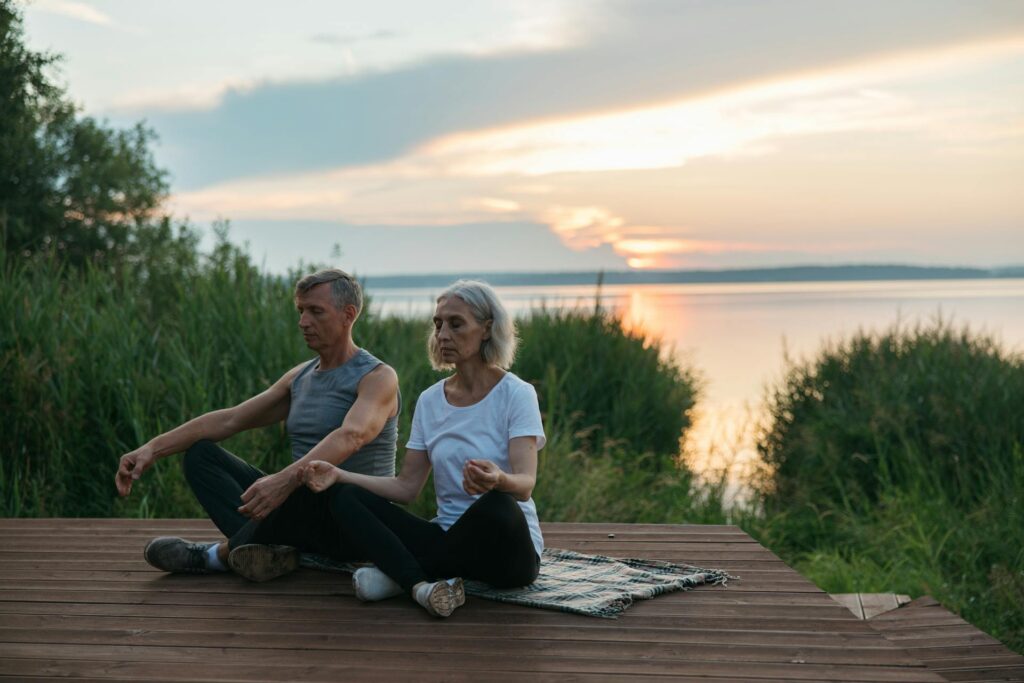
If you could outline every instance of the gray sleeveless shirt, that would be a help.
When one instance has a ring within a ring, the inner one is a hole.
[[[343,365],[326,371],[317,371],[319,359],[314,359],[302,368],[291,384],[291,401],[286,426],[291,442],[293,459],[299,460],[331,432],[340,427],[349,410],[356,400],[358,384],[366,374],[383,363],[364,349],[360,349],[358,353]],[[397,415],[388,418],[380,434],[357,451],[340,465],[347,471],[376,476],[394,476],[397,438]],[[401,409],[401,397],[399,393],[399,413]]]

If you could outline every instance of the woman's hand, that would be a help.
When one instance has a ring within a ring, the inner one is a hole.
[[[463,488],[469,495],[479,495],[499,487],[505,473],[494,462],[487,460],[477,460],[473,459],[466,462],[463,469]]]
[[[306,465],[302,472],[302,482],[312,491],[319,493],[329,488],[336,483],[341,483],[341,471],[334,465],[328,462],[320,460],[316,460]]]

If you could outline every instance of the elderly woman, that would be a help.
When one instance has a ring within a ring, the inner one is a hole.
[[[507,371],[513,359],[517,342],[513,322],[490,286],[482,282],[459,280],[438,297],[428,346],[431,363],[437,369],[454,369],[454,373],[425,390],[418,399],[402,469],[394,478],[349,473],[322,461],[309,464],[303,474],[307,486],[317,493],[331,488],[329,507],[345,546],[353,555],[372,561],[377,567],[358,569],[353,578],[357,597],[364,600],[379,600],[405,592],[434,616],[447,616],[464,601],[463,578],[483,581],[499,588],[530,584],[538,573],[543,541],[531,492],[535,484],[538,450],[546,443],[534,387]],[[438,513],[433,521],[424,520],[393,504],[414,501],[433,467]]]

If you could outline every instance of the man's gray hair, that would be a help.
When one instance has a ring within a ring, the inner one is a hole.
[[[303,277],[295,284],[295,296],[305,293],[319,284],[330,283],[332,300],[336,308],[341,309],[350,304],[356,307],[357,314],[361,312],[362,306],[362,293],[360,283],[341,269],[324,269]]]
[[[437,303],[453,296],[458,297],[468,305],[473,316],[480,324],[491,320],[490,338],[482,342],[480,352],[486,363],[507,369],[512,365],[518,345],[515,324],[491,286],[485,282],[472,280],[458,280],[438,296]],[[451,369],[453,365],[444,363],[437,340],[432,331],[428,339],[428,353],[431,364],[436,370]]]

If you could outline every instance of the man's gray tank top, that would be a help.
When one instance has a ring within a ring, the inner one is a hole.
[[[340,426],[357,397],[357,387],[362,378],[382,362],[364,349],[360,349],[355,356],[341,366],[325,371],[316,370],[320,359],[313,359],[300,372],[291,383],[291,402],[286,425],[291,442],[293,459],[300,459],[325,437]],[[380,434],[357,451],[340,465],[347,471],[376,476],[394,476],[397,438],[397,414],[388,418]],[[399,413],[401,409],[401,397],[399,393]]]

